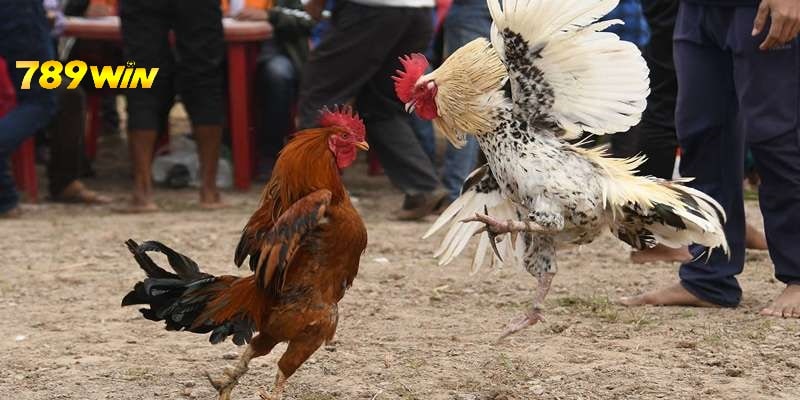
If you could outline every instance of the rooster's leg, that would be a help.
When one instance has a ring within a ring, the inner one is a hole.
[[[253,346],[249,344],[234,367],[226,367],[221,377],[217,378],[212,377],[210,373],[205,373],[211,385],[219,392],[219,400],[230,400],[231,392],[238,382],[239,378],[247,372],[250,360],[254,357],[255,353]]]
[[[527,221],[511,220],[502,221],[486,214],[475,213],[475,216],[461,220],[461,222],[479,222],[486,225],[475,233],[476,235],[485,232],[495,235],[501,235],[506,233],[527,232],[545,232],[544,228],[534,222]]]
[[[507,337],[539,322],[544,320],[542,305],[544,300],[549,290],[552,280],[555,275],[554,273],[546,273],[539,277],[537,289],[535,293],[533,305],[521,316],[511,321],[504,332],[500,337],[498,341]]]
[[[544,320],[543,313],[543,306],[544,300],[547,295],[556,272],[555,253],[555,245],[553,239],[548,236],[543,236],[526,233],[524,239],[526,248],[524,260],[526,270],[532,275],[537,278],[538,283],[535,292],[532,306],[521,316],[511,321],[504,332],[497,341],[499,341],[525,328]]]
[[[483,228],[475,232],[476,235],[485,232],[495,236],[510,233],[514,234],[519,232],[542,233],[552,233],[560,231],[564,228],[564,218],[559,214],[540,212],[534,212],[528,215],[529,220],[510,220],[502,221],[489,215],[486,207],[484,207],[484,214],[476,213],[474,217],[464,219],[460,222],[479,222],[485,224]]]
[[[279,370],[276,376],[276,380],[275,385],[272,392],[268,394],[264,389],[259,389],[259,395],[262,400],[280,400],[280,399],[285,388],[287,379],[283,372]]]
[[[267,394],[263,389],[258,392],[262,400],[280,400],[283,392],[286,386],[287,379],[322,345],[324,339],[317,337],[306,337],[295,339],[290,341],[286,351],[282,356],[278,363],[278,371],[276,377],[275,385],[271,393]]]
[[[207,378],[212,385],[219,393],[219,400],[230,400],[231,392],[238,382],[239,379],[247,372],[249,363],[254,358],[268,354],[277,343],[277,342],[267,335],[259,334],[251,340],[249,344],[234,367],[226,367],[219,378],[212,377],[210,373],[206,373]]]

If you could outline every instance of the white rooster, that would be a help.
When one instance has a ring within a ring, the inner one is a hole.
[[[585,149],[567,142],[586,132],[599,135],[625,131],[639,122],[649,91],[648,69],[636,46],[602,30],[620,21],[596,21],[617,6],[618,0],[503,0],[488,0],[493,22],[491,40],[477,39],[457,50],[436,70],[424,75],[428,63],[420,53],[400,59],[404,69],[395,78],[396,93],[409,111],[431,121],[455,146],[463,142],[463,134],[475,134],[489,163],[472,173],[465,183],[460,197],[438,218],[425,237],[446,226],[448,230],[436,255],[444,265],[460,254],[474,235],[480,236],[473,262],[473,272],[479,269],[491,247],[502,261],[518,264],[539,280],[530,310],[510,323],[501,339],[542,320],[542,305],[556,271],[556,250],[563,246],[590,243],[608,228],[617,237],[637,250],[651,247],[658,243],[675,248],[692,243],[729,251],[722,226],[726,217],[721,206],[707,195],[679,183],[634,175],[643,158],[618,159],[607,157],[602,149]],[[508,233],[511,238],[496,245]]]

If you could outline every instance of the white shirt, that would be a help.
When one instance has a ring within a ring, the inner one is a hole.
[[[232,16],[235,16],[241,12],[245,5],[245,0],[230,0],[228,14]]]

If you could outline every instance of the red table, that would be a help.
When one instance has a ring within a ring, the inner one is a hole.
[[[253,166],[251,144],[251,130],[253,126],[251,116],[252,92],[253,60],[263,41],[272,36],[272,26],[266,22],[239,21],[224,17],[223,23],[228,59],[228,86],[229,128],[232,139],[234,171],[234,186],[240,190],[247,190],[250,185]],[[68,17],[65,24],[64,35],[88,40],[121,41],[120,23],[118,17],[110,17],[94,19],[75,17]]]

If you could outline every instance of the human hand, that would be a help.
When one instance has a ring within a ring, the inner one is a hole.
[[[758,8],[758,11],[753,26],[752,35],[755,36],[761,33],[766,25],[768,15],[772,23],[766,39],[758,46],[762,50],[767,50],[779,45],[784,44],[794,39],[800,32],[800,0],[762,0]]]
[[[268,14],[266,10],[258,8],[246,7],[233,17],[238,20],[253,21],[266,21],[268,18]]]
[[[315,21],[321,21],[325,7],[325,0],[311,0],[304,6],[306,13]]]
[[[91,3],[88,7],[85,13],[85,17],[94,18],[110,16],[114,15],[114,11],[111,6],[103,3]]]

